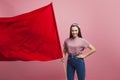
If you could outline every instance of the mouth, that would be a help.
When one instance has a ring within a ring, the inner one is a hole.
[[[76,37],[78,35],[74,34],[73,33],[73,37]]]

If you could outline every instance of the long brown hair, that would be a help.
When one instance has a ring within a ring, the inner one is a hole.
[[[77,23],[73,23],[70,27],[70,33],[69,38],[73,38],[72,31],[72,27],[77,27],[78,29],[78,37],[81,37],[82,39],[82,35],[81,32],[80,27]]]

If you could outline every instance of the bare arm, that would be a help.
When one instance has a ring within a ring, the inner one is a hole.
[[[63,59],[62,57],[61,62],[64,62],[65,56],[66,58],[66,54],[67,52],[65,48],[63,50]]]
[[[65,48],[63,50],[63,57],[65,57],[67,52]]]
[[[88,47],[90,49],[87,53],[78,55],[77,57],[81,58],[85,58],[89,56],[95,52],[96,51],[94,47],[90,44]]]

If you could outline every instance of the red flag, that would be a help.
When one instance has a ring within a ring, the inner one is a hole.
[[[0,60],[3,61],[10,61],[21,60],[26,61],[37,60],[44,61],[53,60],[57,59],[62,58],[62,53],[59,38],[57,30],[53,8],[52,3],[46,6],[28,13],[27,13],[13,17],[4,18],[0,18]]]

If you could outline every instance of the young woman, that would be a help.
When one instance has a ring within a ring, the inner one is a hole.
[[[83,38],[82,37],[80,28],[78,24],[77,23],[73,23],[70,28],[70,34],[69,38],[67,38],[64,42],[64,46],[63,53],[64,51],[64,55],[65,57],[66,53],[68,53],[67,64],[67,80],[74,80],[74,74],[76,70],[77,74],[78,80],[85,80],[85,67],[84,58],[85,58],[94,53],[95,52],[95,48],[86,40]],[[88,52],[83,54],[83,50],[87,48],[89,48],[89,51]]]

